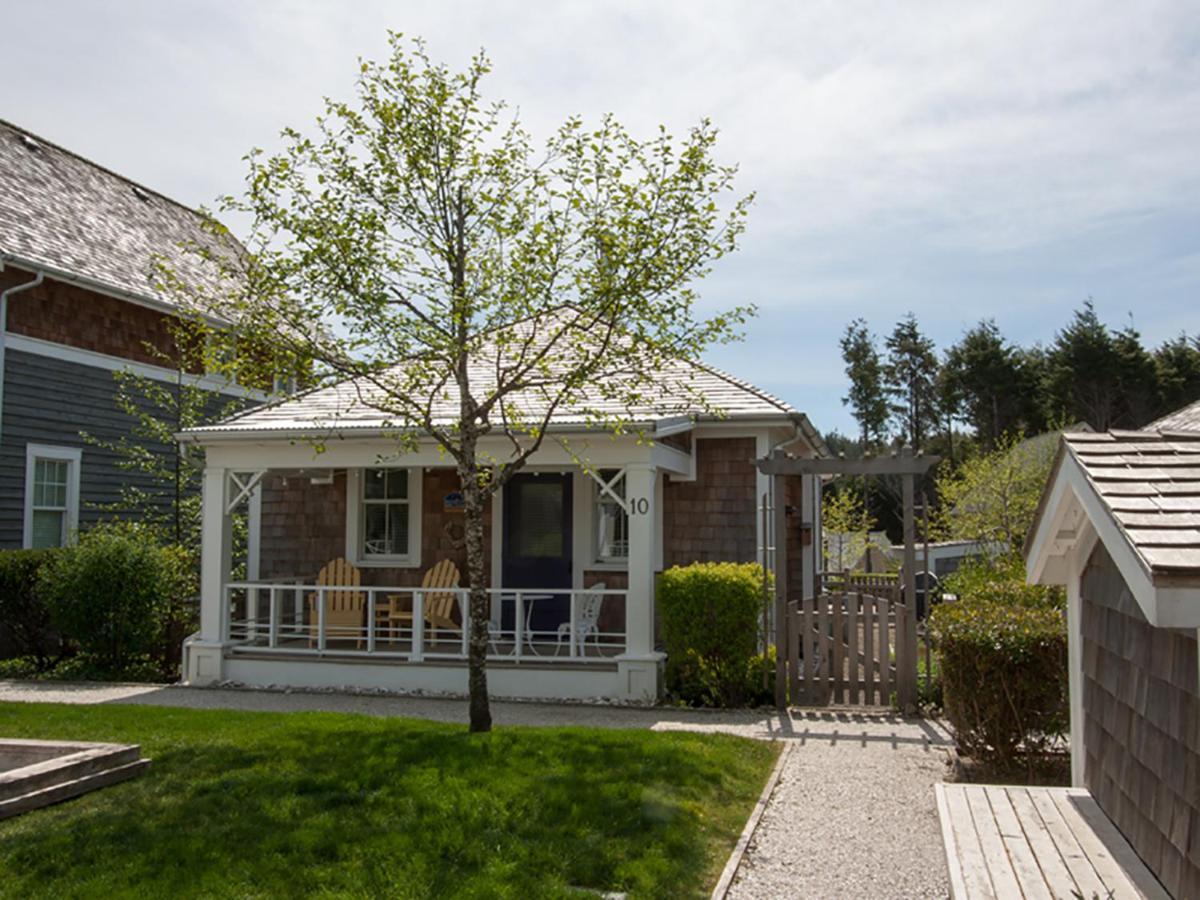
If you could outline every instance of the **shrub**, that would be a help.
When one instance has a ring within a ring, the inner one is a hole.
[[[51,627],[50,616],[38,590],[39,572],[58,551],[50,549],[37,550],[12,550],[0,551],[0,624],[4,627],[16,656],[30,656],[38,669],[48,667],[52,658],[57,653],[59,642]]]
[[[146,659],[159,651],[175,600],[187,590],[190,568],[186,554],[178,548],[158,546],[146,529],[133,525],[113,523],[98,526],[82,535],[77,545],[63,549],[42,569],[38,587],[49,608],[53,623],[63,637],[78,646],[93,671],[114,676],[144,665]]]
[[[667,654],[666,677],[668,690],[687,703],[720,706],[738,706],[761,693],[761,663],[758,652],[759,626],[763,600],[763,570],[758,564],[698,563],[683,567],[673,567],[660,575],[657,594],[664,643]]]
[[[1067,659],[1067,635],[1063,613],[1052,606],[964,599],[934,608],[929,625],[939,653],[945,715],[955,733],[958,744],[966,754],[1002,767],[1011,766],[1022,753],[1034,754],[1045,749],[1049,742],[1066,731],[1068,710]]]
[[[1061,588],[1027,584],[1025,580],[1025,568],[1023,559],[1014,553],[994,558],[976,557],[966,562],[955,572],[947,577],[943,585],[943,590],[966,600],[1007,604],[1012,605],[1065,609],[1065,595]]]

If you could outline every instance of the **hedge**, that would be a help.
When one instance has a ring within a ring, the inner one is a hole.
[[[737,706],[759,699],[764,659],[758,650],[763,591],[763,569],[757,564],[697,563],[682,567],[677,566],[663,572],[658,581],[657,601],[666,653],[666,685],[669,692],[682,701],[698,705]]]
[[[1022,754],[1036,754],[1068,729],[1067,633],[1063,612],[1051,603],[996,602],[994,593],[940,605],[931,612],[930,630],[939,652],[945,716],[953,729],[960,749],[971,756],[1006,768]]]
[[[55,549],[0,551],[0,623],[4,629],[15,656],[31,658],[39,669],[48,667],[51,657],[57,655],[60,643],[51,626],[49,613],[38,592],[38,580],[41,569],[59,552]]]

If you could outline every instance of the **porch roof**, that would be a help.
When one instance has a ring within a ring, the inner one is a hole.
[[[630,409],[597,393],[559,407],[548,420],[552,431],[589,431],[607,416],[619,416],[641,427],[677,426],[683,420],[762,420],[799,426],[819,454],[825,452],[824,443],[805,415],[767,392],[709,365],[679,361],[663,369],[644,393],[644,401]],[[350,380],[251,409],[212,425],[187,430],[182,434],[199,440],[245,437],[288,437],[336,434],[341,437],[367,437],[406,428],[402,419],[386,412],[378,390]],[[449,425],[457,418],[459,402],[453,385],[439,386],[430,404],[434,422]],[[549,395],[544,392],[527,391],[513,397],[526,419],[540,419],[549,405]],[[483,383],[495,374],[485,362],[473,367],[472,382]],[[703,394],[709,408],[702,408],[695,398]]]

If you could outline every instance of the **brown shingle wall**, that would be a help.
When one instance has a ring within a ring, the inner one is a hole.
[[[1197,643],[1194,633],[1152,627],[1147,623],[1111,558],[1100,544],[1094,552],[1081,580],[1084,692],[1085,785],[1142,858],[1175,897],[1200,897],[1200,689],[1197,666]]]
[[[148,308],[100,294],[69,284],[48,279],[37,287],[14,295],[9,302],[8,330],[14,333],[148,364],[163,366],[162,358],[146,350],[146,343],[168,353],[174,345],[170,329],[171,317]],[[26,271],[10,268],[0,273],[0,290],[28,281],[33,276]]]
[[[307,581],[315,578],[320,568],[332,559],[345,555],[346,478],[344,473],[338,473],[331,485],[313,485],[307,477],[268,475],[262,481],[262,503],[260,557],[260,577],[266,580],[276,577],[300,577]]]
[[[284,576],[301,576],[306,579],[315,578],[321,567],[331,559],[345,555],[346,501],[346,475],[339,471],[332,485],[313,485],[307,477],[292,476],[285,479],[278,475],[267,476],[263,484],[260,573],[264,580]],[[463,540],[463,512],[446,510],[445,495],[459,489],[458,475],[451,469],[426,469],[422,486],[422,552],[420,568],[362,568],[363,584],[406,586],[419,586],[426,570],[443,558],[450,558],[459,568],[463,586],[467,584],[465,544]],[[490,510],[485,511],[485,547],[490,547]],[[490,578],[490,561],[486,573]]]
[[[757,556],[756,532],[755,468],[751,462],[755,455],[755,440],[751,438],[710,438],[696,440],[697,476],[695,482],[678,482],[667,479],[664,486],[664,565],[668,567],[696,562],[754,562]]]

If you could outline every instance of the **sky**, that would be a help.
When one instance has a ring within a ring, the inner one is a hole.
[[[282,127],[309,128],[325,97],[351,99],[358,57],[383,59],[388,29],[424,38],[433,57],[459,69],[482,47],[495,65],[485,93],[510,104],[537,138],[574,113],[593,121],[610,111],[634,133],[650,136],[661,123],[678,135],[705,116],[721,128],[717,159],[739,165],[738,190],[758,195],[739,252],[721,261],[699,288],[705,310],[756,303],[744,342],[713,351],[709,361],[776,394],[809,415],[820,430],[854,433],[838,340],[849,320],[862,316],[880,336],[910,310],[942,350],[982,318],[992,318],[1013,341],[1048,343],[1087,297],[1113,327],[1133,323],[1151,346],[1200,326],[1200,3],[1056,3],[678,2],[315,2],[62,2],[43,0],[8,6],[0,116],[185,203],[212,206],[217,196],[239,192],[250,147],[277,148]]]

